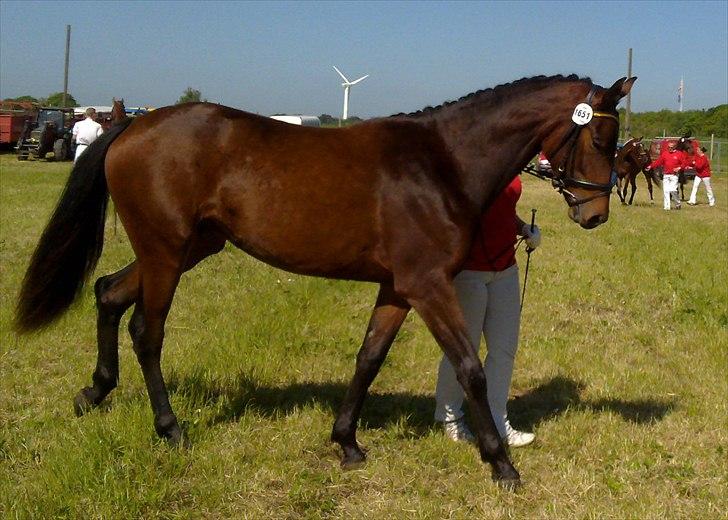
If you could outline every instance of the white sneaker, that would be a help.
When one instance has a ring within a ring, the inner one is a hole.
[[[513,429],[509,422],[506,420],[506,436],[504,440],[509,446],[514,448],[519,447],[525,446],[532,443],[535,438],[535,434],[527,432],[523,432]]]
[[[471,443],[475,442],[475,437],[466,424],[464,418],[461,418],[453,421],[443,422],[443,427],[445,435],[450,439],[457,442],[464,442]]]

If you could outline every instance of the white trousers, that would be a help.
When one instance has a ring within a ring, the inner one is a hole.
[[[506,437],[507,400],[513,372],[514,360],[518,345],[520,321],[520,305],[518,267],[515,265],[501,272],[463,271],[454,278],[455,290],[464,315],[468,337],[479,353],[481,333],[485,339],[487,350],[484,366],[487,384],[487,397],[496,426],[501,437]],[[435,420],[449,422],[463,417],[462,405],[464,400],[464,392],[457,379],[453,368],[447,357],[443,356],[440,364],[435,396],[436,400]]]
[[[701,178],[695,175],[692,191],[689,200],[689,204],[696,204],[696,200],[699,184],[704,183],[708,197],[709,205],[712,206],[715,204],[715,200],[711,184],[711,178],[709,177]]]
[[[86,149],[90,145],[82,144],[78,144],[76,148],[74,159],[74,163],[76,162],[78,158]]]
[[[679,183],[677,175],[664,175],[662,183],[664,202],[664,210],[671,210],[671,198],[675,203],[676,208],[680,206],[680,202],[678,194],[678,189]]]

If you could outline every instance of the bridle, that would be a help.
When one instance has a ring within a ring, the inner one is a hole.
[[[565,198],[568,206],[574,207],[598,198],[611,195],[612,189],[616,185],[618,177],[616,170],[613,166],[609,183],[596,183],[586,180],[573,178],[574,165],[576,158],[576,144],[582,129],[589,125],[590,119],[586,123],[580,124],[574,121],[557,148],[551,154],[554,158],[562,148],[568,146],[568,152],[565,159],[555,171],[555,175],[552,179],[552,186],[560,192]],[[583,198],[579,198],[568,189],[578,188],[593,191],[599,191],[594,195]],[[592,118],[598,117],[614,119],[619,125],[618,117],[612,114],[602,112],[592,111]],[[593,85],[584,103],[589,106],[597,88]]]

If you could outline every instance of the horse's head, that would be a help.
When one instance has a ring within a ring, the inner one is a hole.
[[[584,228],[593,228],[607,221],[609,213],[609,196],[617,178],[614,166],[619,124],[616,107],[620,100],[629,93],[636,78],[621,78],[608,89],[593,85],[587,94],[579,90],[580,100],[570,105],[571,120],[558,125],[555,131],[544,140],[543,147],[554,169],[554,186],[563,194],[568,205],[570,218]],[[565,119],[562,111],[558,117]]]
[[[639,168],[641,172],[651,161],[649,153],[645,148],[642,143],[643,136],[634,141],[632,148],[630,152],[632,159]]]
[[[114,97],[112,101],[113,106],[112,107],[111,118],[113,123],[119,122],[127,118],[126,111],[123,98],[118,100]]]

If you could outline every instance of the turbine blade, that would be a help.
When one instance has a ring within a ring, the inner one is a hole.
[[[333,66],[334,70],[339,74],[346,83],[349,83],[348,79],[344,76],[342,72],[335,66]]]
[[[352,85],[353,85],[363,80],[368,77],[370,76],[368,74],[350,83]]]

